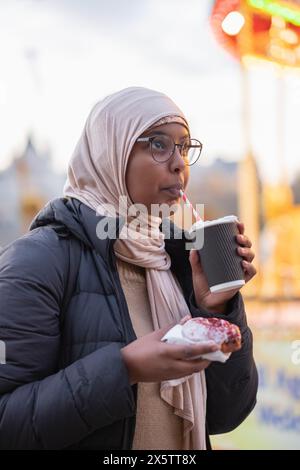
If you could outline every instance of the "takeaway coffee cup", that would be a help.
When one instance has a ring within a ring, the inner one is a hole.
[[[232,289],[239,288],[245,284],[244,273],[241,262],[242,258],[237,252],[238,244],[235,237],[239,233],[237,225],[237,216],[232,215],[211,221],[200,221],[194,224],[191,229],[190,234],[194,244],[194,248],[197,249],[201,259],[201,262],[211,293],[224,292]],[[199,246],[199,239],[201,242]]]

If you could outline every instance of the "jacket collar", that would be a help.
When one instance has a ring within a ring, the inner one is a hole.
[[[115,242],[118,238],[125,221],[119,217],[115,218],[103,216],[97,216],[94,210],[83,204],[81,204],[80,209],[82,224],[91,243],[97,252],[108,261],[109,255]],[[160,227],[161,231],[165,234],[165,248],[173,260],[185,251],[185,244],[187,240],[185,236],[185,232],[180,227],[176,226],[173,222],[166,220],[166,223],[163,221]],[[100,229],[104,229],[110,235],[102,239],[98,237]]]
[[[108,263],[110,255],[113,250],[113,245],[118,238],[124,223],[123,219],[119,217],[115,218],[97,215],[94,210],[77,200],[73,199],[71,202],[80,223],[83,228],[90,247],[93,247]],[[177,226],[172,222],[167,219],[161,223],[160,228],[165,235],[165,248],[167,252],[171,257],[172,267],[175,271],[181,270],[188,260],[189,253],[185,247],[187,241],[184,230]],[[104,228],[109,235],[102,239],[99,236],[100,229]]]
[[[75,198],[58,198],[49,202],[40,212],[33,221],[30,227],[30,230],[43,226],[54,226],[58,233],[65,237],[70,232],[77,238],[90,248],[95,249],[107,262],[114,244],[119,235],[124,223],[124,219],[97,215],[95,211]],[[167,219],[164,219],[169,223],[162,223],[160,228],[165,235],[165,247],[172,260],[172,264],[179,265],[186,257],[188,253],[185,249],[186,238],[183,230]],[[109,234],[102,239],[98,237],[102,228]]]

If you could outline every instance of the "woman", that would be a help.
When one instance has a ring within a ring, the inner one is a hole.
[[[174,236],[174,225],[168,238],[162,231],[160,214],[151,215],[151,204],[172,205],[179,202],[180,189],[186,187],[189,175],[190,155],[199,156],[201,144],[191,140],[188,123],[179,108],[164,94],[135,86],[109,96],[93,108],[70,162],[63,198],[52,201],[40,212],[32,224],[30,232],[7,247],[0,258],[0,338],[6,342],[7,364],[0,367],[0,448],[8,449],[206,449],[209,445],[208,434],[228,432],[239,425],[254,407],[257,388],[257,374],[252,355],[252,336],[247,324],[241,295],[238,291],[210,294],[197,253],[185,250],[186,238]],[[189,315],[224,318],[240,326],[244,346],[224,364],[190,358],[219,348],[211,343],[187,347],[166,344],[159,341],[172,324],[185,321]],[[243,225],[239,223],[240,233],[238,240],[247,282],[255,275],[250,241],[243,233]],[[137,226],[130,214],[126,222],[124,217],[133,203],[143,205]],[[118,229],[113,236],[112,225]]]

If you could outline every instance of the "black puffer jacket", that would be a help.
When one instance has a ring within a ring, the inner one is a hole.
[[[130,449],[134,435],[137,386],[130,386],[127,372],[119,349],[136,338],[116,268],[112,239],[99,240],[96,235],[96,226],[99,220],[93,211],[75,199],[56,199],[48,204],[35,219],[30,232],[7,247],[0,257],[0,339],[6,343],[7,363],[0,366],[0,449]],[[243,336],[243,348],[229,359],[226,364],[214,363],[206,370],[208,392],[207,425],[210,434],[231,431],[243,421],[255,405],[257,388],[257,374],[252,355],[252,335],[247,325],[242,298],[239,293],[230,301],[226,318],[240,326]],[[193,316],[212,316],[194,306],[188,253],[184,248],[185,240],[166,240],[166,248],[172,258],[172,269],[181,285]],[[66,296],[71,299],[66,309]]]

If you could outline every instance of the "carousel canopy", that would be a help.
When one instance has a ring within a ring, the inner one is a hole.
[[[211,24],[215,35],[219,43],[233,55],[240,60],[246,55],[255,56],[282,64],[294,67],[300,67],[300,0],[289,1],[263,0],[217,0],[214,4],[211,16]]]

